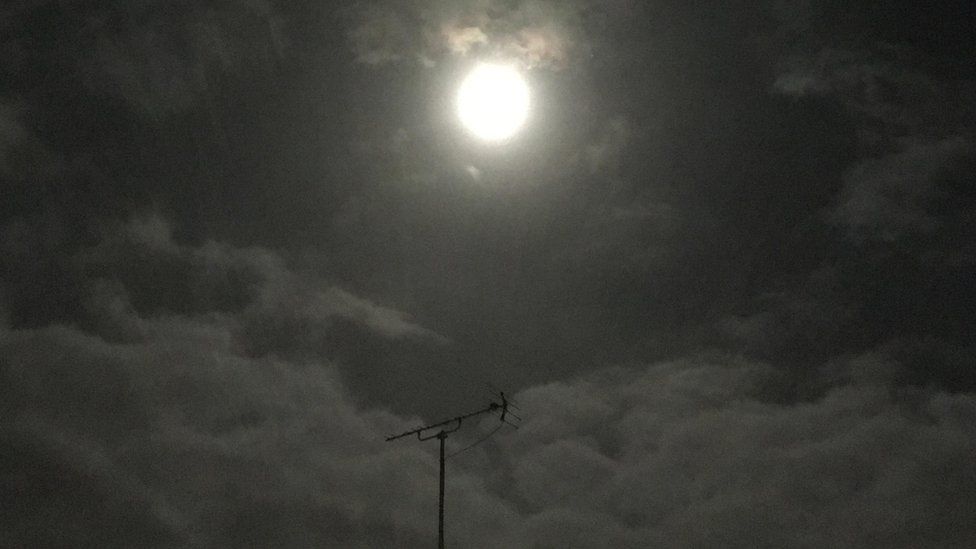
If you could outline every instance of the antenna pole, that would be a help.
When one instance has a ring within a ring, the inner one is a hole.
[[[447,435],[444,431],[440,431],[437,436],[439,440],[440,452],[439,485],[438,531],[438,549],[444,549],[445,545],[444,538],[444,502],[445,480],[445,443]]]

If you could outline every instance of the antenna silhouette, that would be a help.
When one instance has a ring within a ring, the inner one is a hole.
[[[387,442],[395,440],[415,434],[420,441],[430,440],[436,437],[439,441],[439,493],[438,516],[438,549],[444,549],[444,497],[445,475],[445,441],[448,435],[460,429],[463,420],[484,414],[500,412],[499,418],[502,423],[511,425],[517,429],[519,427],[506,418],[511,417],[520,419],[509,410],[510,406],[514,407],[508,400],[503,392],[498,391],[499,403],[493,399],[487,407],[443,421],[427,425],[394,435],[386,437]],[[437,430],[434,434],[423,435],[425,433]]]

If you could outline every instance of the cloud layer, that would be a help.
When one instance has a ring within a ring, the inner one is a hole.
[[[80,260],[91,267],[138,253],[142,262],[176,261],[207,281],[253,273],[255,286],[233,306],[211,296],[177,311],[134,307],[127,294],[138,295],[140,279],[97,278],[88,297],[88,325],[4,329],[0,334],[3,468],[3,545],[208,546],[427,546],[436,524],[436,447],[411,440],[385,444],[383,437],[420,422],[356,403],[326,351],[309,352],[308,339],[280,339],[263,351],[248,344],[247,326],[285,321],[331,334],[329,316],[346,317],[385,338],[431,336],[393,311],[336,289],[297,295],[303,284],[283,292],[282,261],[266,252],[212,243],[194,247],[174,242],[166,222],[150,215],[120,226]],[[518,431],[505,431],[451,460],[448,489],[449,540],[463,547],[510,547],[782,546],[966,546],[976,480],[967,464],[976,449],[976,400],[970,395],[898,387],[888,377],[840,374],[895,366],[884,353],[833,364],[819,396],[800,403],[789,398],[789,379],[779,369],[720,353],[655,364],[601,369],[581,377],[524,389],[515,397],[525,421]],[[450,439],[452,449],[460,449],[495,425],[488,417]]]
[[[883,384],[840,384],[813,401],[785,406],[763,396],[780,380],[772,369],[723,356],[596,372],[583,378],[526,389],[516,396],[525,420],[520,430],[500,435],[450,461],[448,491],[449,540],[466,547],[613,546],[810,546],[963,547],[972,540],[968,527],[976,481],[967,465],[976,447],[976,399],[929,390],[901,391]],[[159,546],[277,545],[426,546],[434,531],[436,502],[435,445],[408,440],[385,444],[382,436],[413,425],[405,419],[355,406],[328,362],[300,363],[242,355],[226,327],[184,318],[144,320],[145,338],[140,343],[112,343],[68,327],[7,331],[2,334],[4,420],[2,429],[5,545],[80,544]],[[451,442],[456,447],[476,436],[476,430]],[[78,527],[51,530],[51,521]]]

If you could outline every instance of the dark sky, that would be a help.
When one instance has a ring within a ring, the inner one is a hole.
[[[448,544],[457,547],[970,547],[976,544],[976,86],[976,8],[972,2],[770,0],[714,2],[611,0],[389,0],[344,3],[291,1],[13,0],[0,13],[0,547],[428,547],[436,538],[437,444],[382,440],[389,434],[487,405],[489,382],[515,393],[523,421],[448,461]],[[454,93],[468,69],[487,58],[520,65],[532,90],[532,110],[524,129],[509,141],[488,144],[471,136],[455,118]],[[486,416],[451,436],[447,450],[458,451],[493,430],[498,419]]]

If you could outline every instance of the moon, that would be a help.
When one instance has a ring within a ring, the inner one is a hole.
[[[524,123],[527,118],[530,104],[530,94],[528,85],[520,73],[513,66],[493,63],[483,63],[478,65],[465,77],[458,91],[457,100],[458,115],[464,126],[477,137],[487,141],[502,141],[514,135]]]

